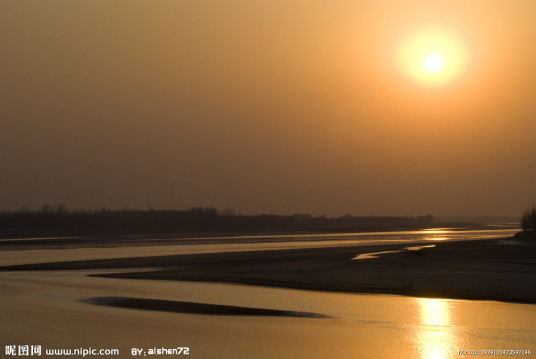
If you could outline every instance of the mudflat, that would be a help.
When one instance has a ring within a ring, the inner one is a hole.
[[[343,292],[395,294],[423,297],[493,300],[528,303],[536,303],[536,241],[531,239],[506,238],[500,239],[426,243],[421,250],[405,250],[408,244],[384,244],[380,245],[257,251],[247,252],[198,254],[142,257],[47,263],[0,267],[0,270],[55,270],[122,269],[120,273],[95,274],[103,277],[163,280],[218,282],[300,289]],[[370,259],[355,259],[359,254],[386,252]]]

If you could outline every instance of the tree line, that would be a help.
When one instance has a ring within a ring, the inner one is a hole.
[[[220,210],[210,207],[195,207],[183,210],[135,210],[127,209],[119,210],[104,208],[93,210],[70,210],[63,205],[55,206],[47,205],[35,210],[25,208],[14,211],[0,211],[0,235],[23,235],[27,234],[44,235],[54,234],[127,233],[141,233],[158,232],[162,233],[185,232],[260,232],[357,231],[418,228],[433,224],[432,215],[420,216],[379,216],[357,217],[348,215],[340,217],[313,216],[306,214],[284,215],[267,214],[257,215],[242,215],[229,208]]]

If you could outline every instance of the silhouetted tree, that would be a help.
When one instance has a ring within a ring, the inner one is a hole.
[[[521,223],[522,230],[525,232],[536,232],[536,208],[533,204],[532,208],[530,208],[526,209],[522,216]]]

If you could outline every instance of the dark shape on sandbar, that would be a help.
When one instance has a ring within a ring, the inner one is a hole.
[[[88,298],[82,301],[92,304],[133,309],[160,311],[191,314],[210,315],[247,316],[266,316],[310,318],[331,318],[330,316],[314,313],[255,308],[189,302],[140,298],[124,297],[97,297],[93,298]]]
[[[521,225],[523,232],[530,233],[536,233],[536,208],[533,204],[532,208],[529,208],[524,211],[521,222]]]

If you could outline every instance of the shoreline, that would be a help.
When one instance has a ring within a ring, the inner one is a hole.
[[[129,269],[130,272],[95,274],[91,276],[111,278],[227,283],[306,290],[370,294],[391,294],[418,297],[472,300],[492,300],[536,305],[536,241],[529,239],[504,238],[446,242],[434,242],[435,247],[428,247],[415,251],[381,254],[378,258],[351,260],[360,254],[404,249],[409,244],[394,244],[238,252],[107,259],[37,264],[0,267],[0,271],[39,270],[54,270]],[[151,267],[155,271],[146,271]]]
[[[303,239],[312,240],[325,240],[321,237],[341,237],[390,234],[402,232],[425,235],[441,227],[455,233],[462,233],[466,231],[511,231],[520,230],[515,226],[473,225],[463,225],[448,223],[438,223],[434,226],[386,228],[375,228],[348,230],[302,231],[274,231],[270,232],[262,231],[228,232],[177,232],[133,233],[127,232],[92,234],[75,233],[65,234],[39,234],[41,235],[23,233],[13,234],[0,233],[0,251],[12,250],[45,249],[102,248],[143,246],[195,244],[215,244],[273,242],[286,241],[289,237],[294,241],[299,241]]]

